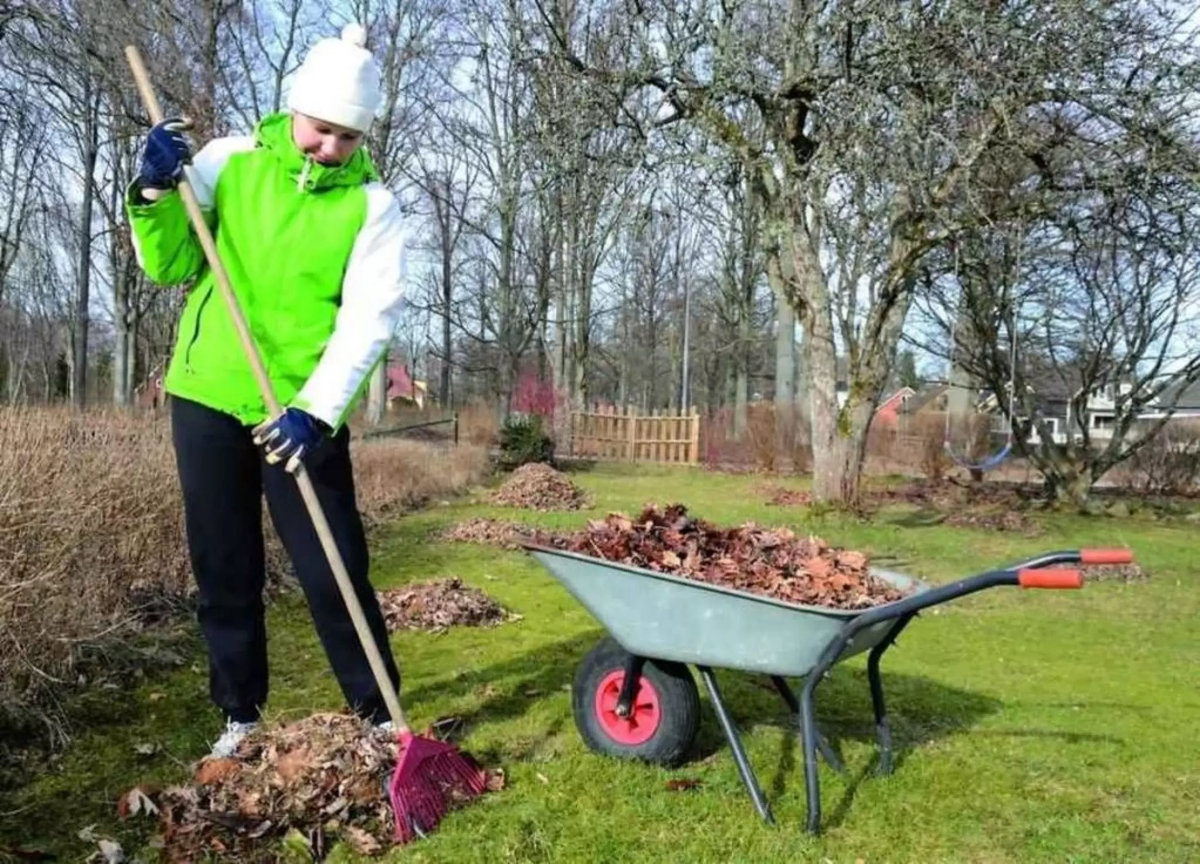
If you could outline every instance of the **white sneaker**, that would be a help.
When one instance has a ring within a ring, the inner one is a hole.
[[[237,722],[229,719],[224,732],[212,747],[209,755],[215,758],[228,758],[233,756],[242,740],[259,725],[255,722]]]
[[[394,727],[392,720],[388,720],[373,725],[373,731],[377,734],[389,736],[392,734]]]

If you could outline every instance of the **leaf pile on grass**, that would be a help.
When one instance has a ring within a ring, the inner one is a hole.
[[[1010,484],[962,482],[949,478],[935,480],[924,478],[915,478],[899,486],[871,490],[869,496],[876,504],[909,504],[935,507],[940,510],[954,510],[966,506],[1000,509],[1005,508],[1024,508],[1045,495],[1039,490],[1017,487]]]
[[[340,839],[361,855],[375,855],[393,845],[395,821],[385,787],[394,769],[397,747],[394,737],[374,731],[362,719],[349,714],[318,713],[294,723],[265,726],[242,741],[235,758],[203,760],[190,784],[171,787],[149,798],[159,812],[162,850],[167,861],[194,861],[215,853],[224,860],[248,859],[285,835],[299,832],[314,848],[326,846],[326,840],[314,844],[311,838]],[[495,788],[496,771],[490,773]]]
[[[805,491],[789,489],[785,487],[776,485],[767,485],[758,491],[765,496],[767,506],[806,506],[811,504],[811,494]]]
[[[521,549],[521,542],[544,542],[549,536],[538,529],[505,520],[496,520],[484,517],[473,517],[450,526],[439,534],[440,539],[451,542],[461,542],[495,546],[506,549]]]
[[[949,526],[979,530],[1020,533],[1031,536],[1041,533],[1041,526],[1020,510],[1008,509],[980,510],[969,508],[957,509],[947,515],[942,523]]]
[[[1077,569],[1081,570],[1086,581],[1096,582],[1105,581],[1134,582],[1144,581],[1150,578],[1149,572],[1136,563],[1115,565],[1069,565],[1071,569]]]
[[[834,548],[819,537],[798,537],[788,529],[766,529],[749,522],[733,528],[722,528],[689,516],[685,505],[675,503],[663,510],[650,503],[633,519],[622,513],[610,513],[604,520],[590,520],[587,529],[563,536],[564,548],[577,553],[763,595],[788,602],[856,610],[898,600],[903,596],[899,590],[870,575],[868,558],[863,552]]]
[[[512,621],[520,620],[522,616],[509,612],[482,590],[465,584],[457,577],[430,580],[405,587],[381,591],[380,600],[389,630],[419,630],[440,634],[454,626],[493,626]]]
[[[589,496],[566,476],[546,463],[526,463],[516,468],[492,498],[494,503],[519,508],[542,511],[586,509],[590,504]]]

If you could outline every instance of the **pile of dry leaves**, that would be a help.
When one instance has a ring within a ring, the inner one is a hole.
[[[540,511],[584,509],[590,505],[588,496],[564,474],[544,463],[527,463],[515,469],[507,480],[493,496],[493,501],[498,504]]]
[[[522,542],[538,536],[538,531],[516,523],[479,517],[475,517],[455,524],[439,534],[441,539],[453,542],[464,542],[498,546],[507,549],[519,549]]]
[[[947,515],[942,524],[958,527],[978,530],[1020,533],[1031,536],[1041,533],[1041,526],[1021,510],[1007,509],[956,509]]]
[[[805,491],[789,489],[785,487],[776,485],[768,485],[759,489],[760,494],[765,495],[767,506],[805,506],[811,504],[811,494]]]
[[[421,630],[440,633],[453,626],[492,626],[510,621],[520,620],[521,616],[509,612],[482,590],[465,584],[457,577],[448,577],[379,592],[380,601],[389,630]]]
[[[1092,564],[1080,566],[1076,565],[1064,565],[1072,569],[1077,569],[1081,570],[1086,581],[1093,582],[1107,581],[1130,582],[1137,582],[1144,581],[1150,578],[1149,572],[1136,563],[1123,564],[1097,565]]]
[[[393,737],[370,730],[363,721],[349,714],[317,714],[296,723],[264,727],[244,740],[236,758],[204,760],[188,785],[170,787],[155,795],[137,787],[122,798],[124,808],[159,815],[162,833],[156,842],[168,862],[195,861],[214,854],[223,861],[249,858],[266,843],[284,837],[305,843],[315,860],[321,860],[335,839],[343,841],[359,854],[374,855],[393,845],[395,822],[386,790],[394,764],[397,745]],[[489,772],[489,786],[494,790],[502,785],[503,773]]]
[[[734,528],[721,528],[688,515],[685,505],[675,503],[662,510],[651,504],[633,519],[621,513],[611,513],[603,520],[591,520],[585,530],[563,537],[563,546],[570,551],[772,597],[787,602],[850,609],[869,607],[901,599],[901,591],[870,575],[867,556],[861,552],[834,548],[819,537],[798,537],[789,529],[766,529],[749,522]]]

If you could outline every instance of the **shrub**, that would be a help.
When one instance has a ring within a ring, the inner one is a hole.
[[[498,426],[494,407],[483,401],[476,400],[467,404],[458,411],[460,440],[473,445],[484,446],[490,446],[496,443],[498,438]]]
[[[556,447],[552,438],[545,430],[543,417],[538,414],[511,414],[502,425],[499,433],[500,445],[499,467],[503,470],[512,470],[526,463],[541,463],[552,464]]]
[[[1167,422],[1156,435],[1138,450],[1128,461],[1126,469],[1136,490],[1144,494],[1169,495],[1185,495],[1200,487],[1200,421],[1173,420]]]

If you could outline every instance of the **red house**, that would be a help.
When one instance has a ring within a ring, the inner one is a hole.
[[[899,414],[906,401],[916,394],[912,388],[905,386],[894,392],[881,403],[876,411],[873,424],[890,431],[897,429],[899,421]]]
[[[427,401],[427,382],[414,380],[411,376],[405,363],[388,364],[387,371],[387,392],[386,396],[389,410],[398,399],[415,405],[420,409],[424,409]]]

